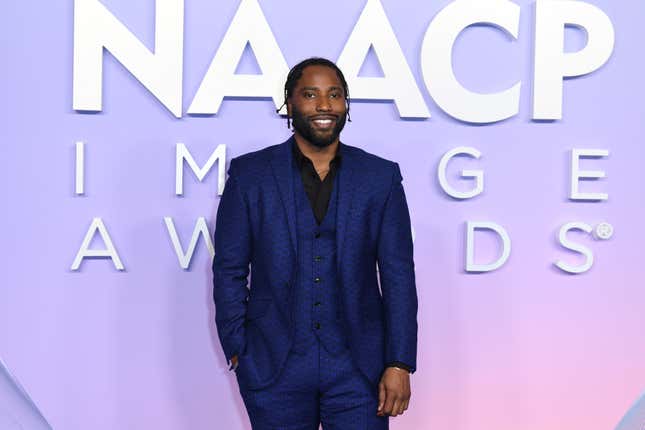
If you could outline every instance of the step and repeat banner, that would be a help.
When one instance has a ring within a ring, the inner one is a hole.
[[[291,133],[278,109],[282,104],[284,79],[289,68],[304,58],[321,55],[338,63],[349,81],[352,118],[341,135],[342,141],[400,164],[412,222],[419,307],[419,350],[410,408],[404,415],[390,420],[392,429],[642,430],[645,425],[645,336],[644,248],[645,182],[643,49],[645,8],[641,1],[379,0],[296,2],[281,0],[71,0],[56,2],[25,1],[8,3],[3,7],[1,84],[3,209],[0,214],[2,281],[0,289],[0,413],[2,428],[106,429],[250,429],[234,374],[229,371],[215,331],[211,267],[215,218],[231,158],[284,141]]]

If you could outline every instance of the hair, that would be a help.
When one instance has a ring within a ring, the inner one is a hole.
[[[275,111],[278,112],[288,103],[288,100],[292,95],[297,83],[302,76],[305,68],[311,66],[322,66],[330,68],[335,71],[342,85],[346,102],[346,110],[347,120],[351,123],[350,112],[350,101],[348,87],[347,83],[343,74],[339,67],[333,62],[327,59],[319,57],[311,57],[300,62],[291,68],[288,74],[284,87],[284,103]],[[287,127],[291,129],[291,118],[287,113]]]

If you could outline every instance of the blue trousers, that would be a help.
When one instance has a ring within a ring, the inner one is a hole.
[[[378,395],[377,387],[372,386],[354,363],[349,349],[335,356],[328,353],[318,340],[303,354],[290,352],[278,378],[272,385],[258,390],[240,390],[253,430],[318,430],[321,423],[324,430],[389,430],[389,416],[377,417]]]

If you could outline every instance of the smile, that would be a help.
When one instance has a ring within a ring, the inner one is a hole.
[[[317,127],[322,128],[329,128],[334,124],[335,120],[331,118],[320,118],[318,119],[313,119],[312,121]]]

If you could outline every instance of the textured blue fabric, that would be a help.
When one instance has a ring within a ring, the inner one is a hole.
[[[336,250],[336,203],[338,175],[334,177],[334,184],[327,211],[319,226],[303,185],[300,171],[294,162],[293,170],[296,199],[296,220],[298,240],[298,264],[294,296],[295,300],[294,316],[295,334],[293,349],[302,353],[318,338],[330,353],[337,354],[347,348],[347,341],[340,324],[339,289],[337,283]]]
[[[236,372],[241,387],[252,389],[267,387],[277,379],[293,344],[295,332],[295,290],[299,251],[296,218],[296,198],[290,140],[231,159],[228,178],[218,209],[214,238],[213,287],[218,334],[226,359],[238,354],[239,364]],[[387,362],[400,361],[416,368],[417,336],[417,304],[410,219],[398,164],[368,153],[364,150],[341,143],[342,167],[338,175],[336,217],[336,269],[342,332],[346,335],[354,362],[371,383],[376,386]],[[380,291],[376,271],[377,262],[380,276]],[[246,288],[250,265],[250,288]]]
[[[340,354],[330,354],[317,339],[301,354],[291,351],[283,368],[276,381],[267,387],[257,390],[239,388],[249,416],[253,430],[318,430],[321,423],[324,430],[387,430],[389,426],[389,417],[376,415],[378,403],[377,391],[364,376],[355,364],[348,349]]]

